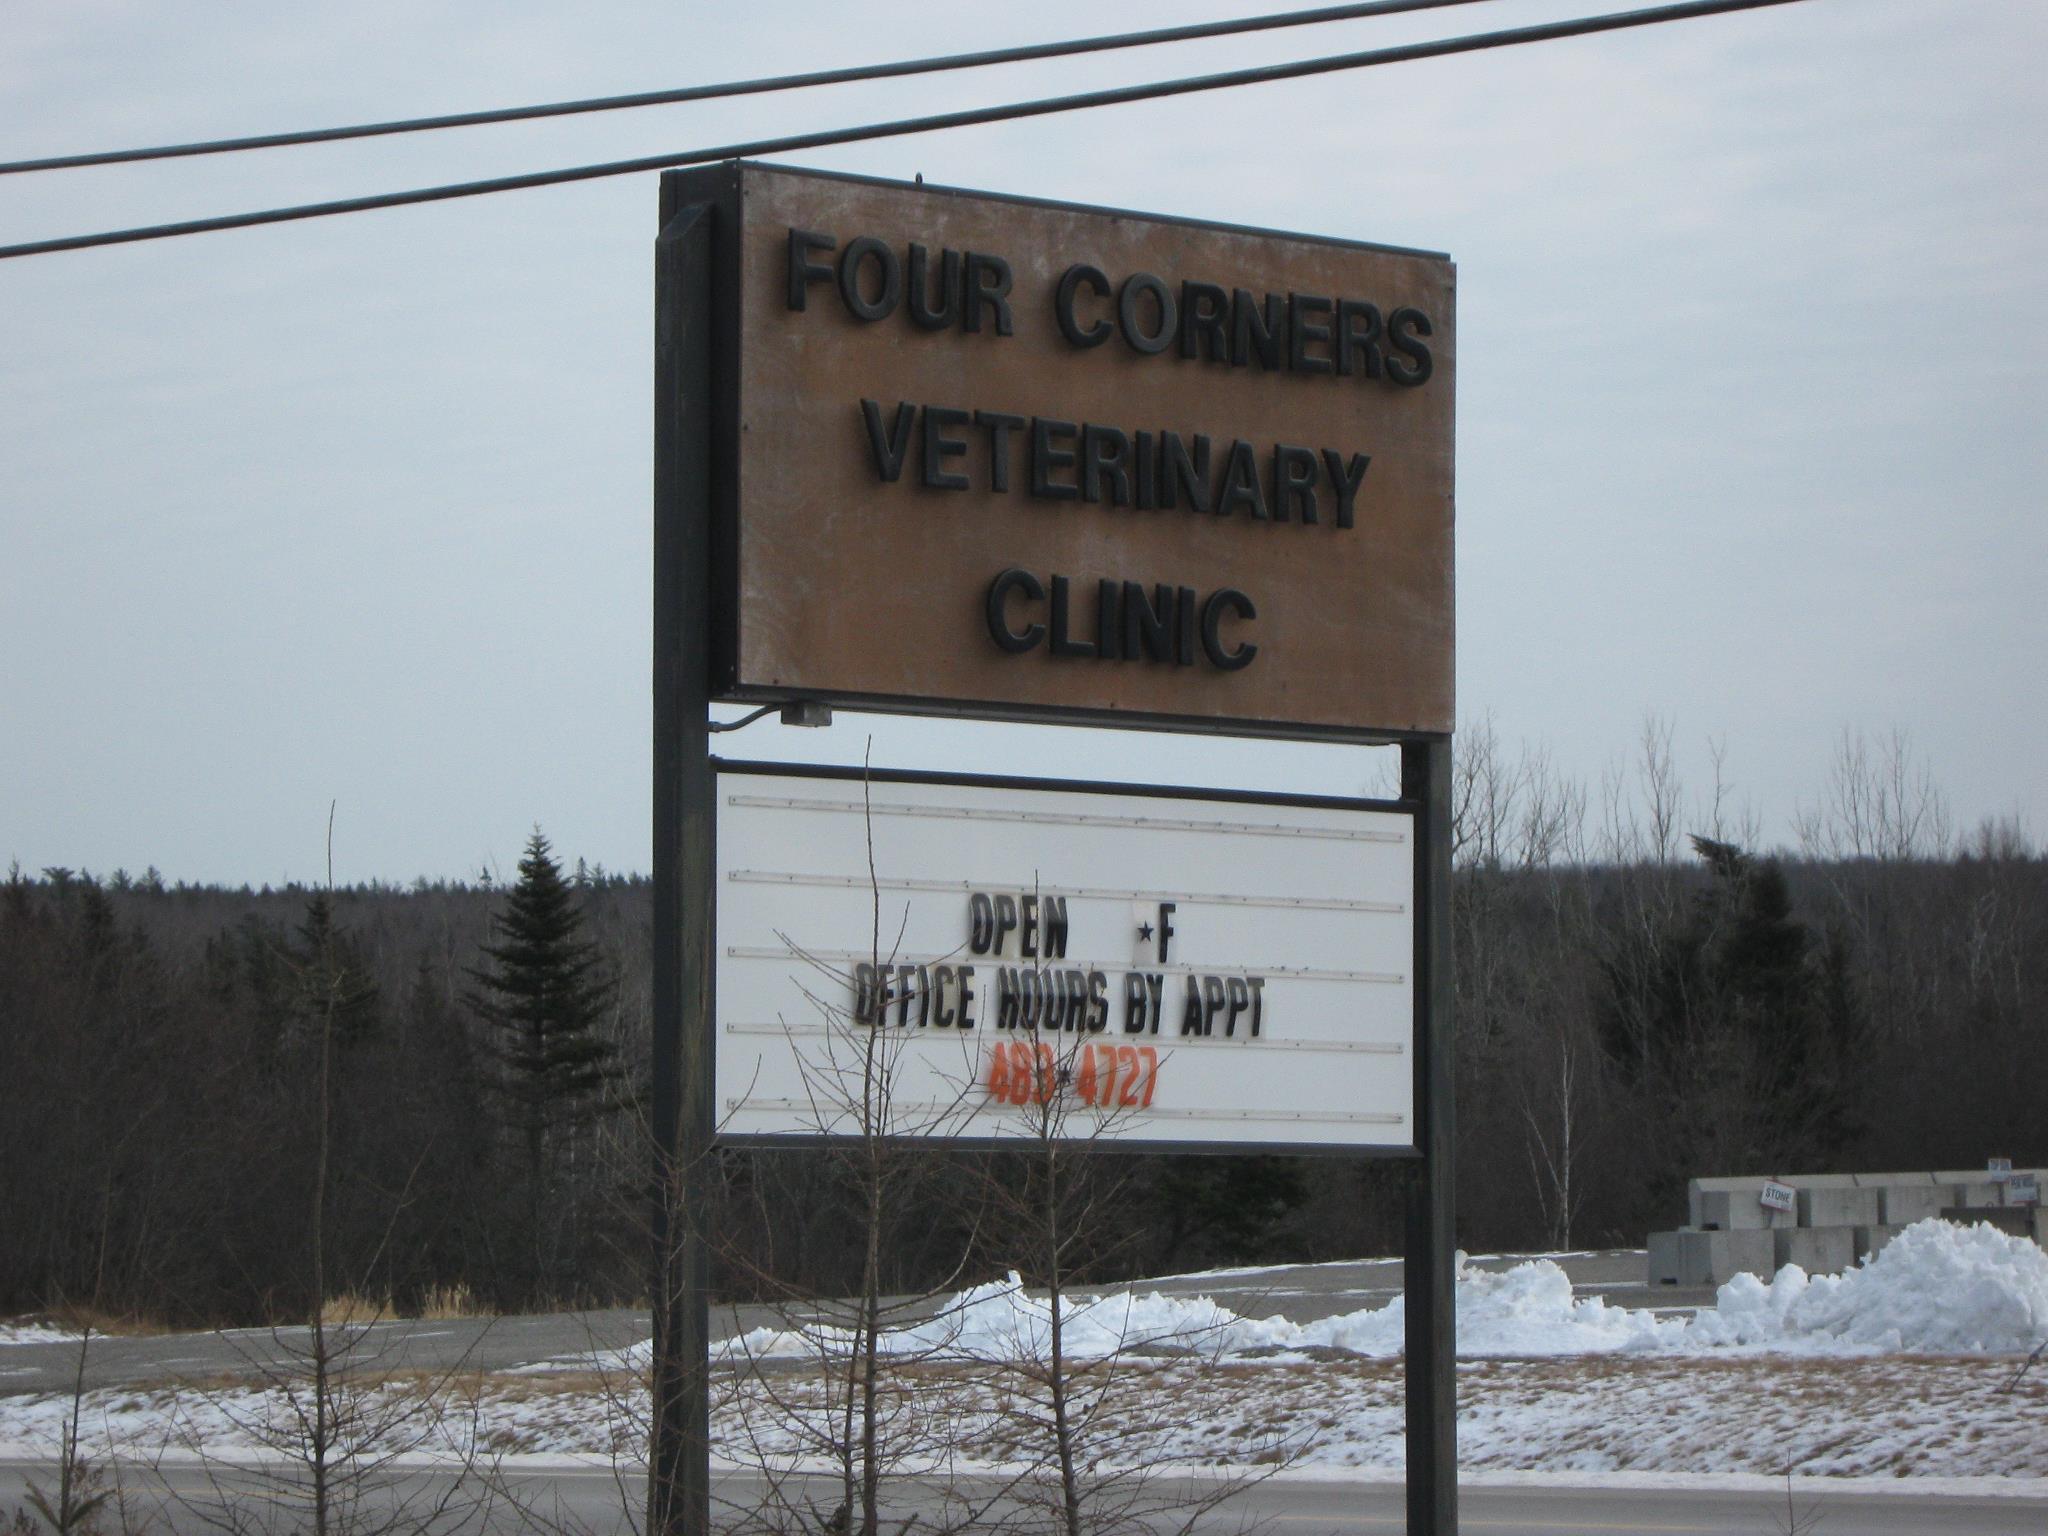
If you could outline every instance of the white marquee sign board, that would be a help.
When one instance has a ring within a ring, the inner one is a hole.
[[[1056,1124],[1066,1137],[1113,1136],[1119,1144],[1401,1150],[1413,1147],[1414,818],[1352,801],[1205,796],[1105,787],[721,765],[717,778],[716,1103],[722,1140],[856,1135],[868,1062],[885,1073],[889,1132],[994,1141]]]

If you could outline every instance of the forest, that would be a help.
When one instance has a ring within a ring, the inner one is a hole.
[[[245,1323],[287,1317],[341,1291],[405,1310],[453,1296],[482,1309],[645,1303],[648,1287],[648,1038],[651,901],[647,881],[556,857],[536,829],[516,878],[250,890],[60,868],[11,872],[0,890],[0,1315],[43,1310],[174,1323]],[[1786,846],[1763,848],[1757,821],[1716,782],[1696,791],[1678,781],[1668,724],[1650,719],[1630,760],[1588,785],[1478,723],[1457,738],[1454,814],[1458,1241],[1473,1253],[1632,1245],[1684,1219],[1684,1181],[1698,1175],[2048,1163],[2048,863],[2014,817],[1959,830],[1907,738],[1845,735]],[[1398,1253],[1404,1166],[1342,1158],[1139,1156],[1097,1146],[1088,1159],[1102,1189],[1079,1279],[1103,1281],[1210,1266]],[[865,1242],[853,1168],[824,1152],[719,1152],[711,1220],[722,1295],[845,1294],[860,1284]],[[996,1154],[918,1147],[883,1216],[882,1287],[901,1293],[1003,1270],[1002,1191],[1029,1170]]]

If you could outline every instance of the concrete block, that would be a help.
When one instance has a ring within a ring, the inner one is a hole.
[[[2001,1182],[1992,1180],[1985,1169],[1954,1171],[1937,1171],[1932,1176],[1934,1184],[1947,1188],[1953,1196],[1948,1203],[1952,1206],[1977,1207],[1998,1207],[2003,1205]]]
[[[1740,1185],[1736,1188],[1700,1190],[1697,1204],[1697,1215],[1692,1225],[1700,1229],[1729,1231],[1789,1228],[1797,1225],[1796,1212],[1781,1212],[1764,1207],[1759,1202],[1758,1195],[1767,1179],[1713,1181],[1719,1183]]]
[[[1796,1264],[1809,1274],[1835,1274],[1850,1268],[1855,1260],[1855,1229],[1848,1227],[1778,1229],[1771,1234],[1775,1247],[1774,1257],[1776,1265]]]
[[[1646,1285],[1654,1286],[1679,1284],[1679,1233],[1674,1231],[1649,1233],[1647,1241]]]
[[[1798,1183],[1797,1204],[1798,1226],[1811,1228],[1848,1227],[1877,1224],[1881,1220],[1879,1190],[1837,1184],[1815,1185],[1802,1178]]]
[[[1889,1227],[1904,1227],[1922,1219],[1938,1218],[1950,1202],[1948,1188],[1933,1184],[1931,1176],[1923,1175],[1925,1182],[1910,1184],[1888,1183],[1878,1188],[1879,1202],[1878,1221]]]
[[[1853,1176],[1858,1187],[1885,1187],[1892,1186],[1915,1187],[1928,1187],[1936,1183],[1932,1173],[1917,1172],[1913,1173],[1866,1173]]]
[[[1902,1228],[1891,1225],[1867,1225],[1854,1228],[1854,1247],[1858,1263],[1866,1263],[1877,1255]]]
[[[1943,1192],[1947,1195],[1946,1208],[1991,1209],[2001,1208],[2003,1204],[2001,1186],[1988,1181],[1969,1183],[1948,1182],[1948,1176],[1938,1175]]]
[[[1724,1196],[1735,1190],[1749,1190],[1751,1199],[1764,1180],[1753,1177],[1707,1177],[1688,1180],[1688,1227],[1692,1229],[1705,1229],[1708,1224],[1705,1213],[1707,1199],[1711,1196]]]
[[[1766,1229],[1680,1233],[1681,1271],[1705,1275],[1704,1281],[1693,1282],[1723,1285],[1738,1273],[1749,1273],[1768,1280],[1776,1271],[1773,1234]]]
[[[1858,1187],[1862,1176],[1854,1174],[1801,1174],[1780,1177],[1779,1182],[1791,1184],[1801,1189],[1850,1189]]]
[[[1726,1235],[1719,1232],[1710,1232],[1681,1229],[1677,1234],[1677,1255],[1676,1266],[1680,1284],[1688,1286],[1703,1286],[1712,1284],[1712,1266],[1709,1239]]]
[[[1984,1224],[2013,1236],[2031,1236],[2034,1229],[2034,1210],[2022,1208],[1995,1208],[1969,1207],[1951,1209],[1943,1213],[1945,1219],[1964,1226]]]

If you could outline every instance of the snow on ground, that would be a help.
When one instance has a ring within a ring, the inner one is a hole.
[[[1634,1354],[1471,1361],[1460,1367],[1460,1464],[1476,1470],[1576,1473],[1732,1474],[2048,1480],[2048,1373],[2036,1370],[2017,1380],[2015,1358],[1875,1355],[1828,1359],[1741,1353],[1709,1358]],[[1342,1359],[1299,1364],[1129,1361],[1083,1373],[1074,1386],[1093,1467],[1190,1466],[1398,1470],[1404,1455],[1404,1387],[1399,1361]],[[351,1406],[366,1430],[360,1452],[583,1453],[632,1461],[645,1444],[647,1394],[636,1378],[491,1377],[455,1398],[428,1399],[407,1381],[371,1384]],[[1027,1465],[1046,1451],[1041,1402],[1029,1377],[974,1366],[902,1365],[883,1377],[883,1438],[907,1464],[965,1469]],[[282,1390],[182,1388],[89,1393],[80,1420],[88,1455],[118,1446],[129,1452],[290,1453],[295,1433]],[[783,1464],[821,1457],[838,1423],[844,1382],[807,1370],[720,1373],[713,1417],[715,1454],[737,1464]],[[0,1444],[48,1449],[60,1442],[68,1397],[0,1397]]]
[[[1983,1224],[1967,1228],[1929,1219],[1905,1230],[1871,1261],[1840,1276],[1812,1276],[1788,1265],[1768,1284],[1746,1274],[1721,1287],[1716,1307],[1684,1320],[1577,1296],[1566,1272],[1550,1259],[1535,1259],[1496,1273],[1460,1266],[1457,1285],[1458,1351],[1468,1357],[1574,1356],[1622,1351],[1697,1355],[1745,1348],[1811,1355],[1884,1352],[2024,1353],[2048,1337],[2048,1252]],[[1377,1359],[1400,1354],[1404,1335],[1403,1299],[1307,1323],[1241,1317],[1206,1297],[1154,1293],[1075,1297],[1067,1307],[1062,1342],[1067,1357],[1096,1359],[1127,1352],[1192,1354],[1221,1359],[1251,1355],[1304,1357],[1333,1350]],[[960,1293],[930,1319],[889,1331],[883,1349],[903,1360],[993,1360],[1049,1355],[1050,1309],[1013,1275]],[[828,1325],[793,1329],[758,1328],[719,1346],[727,1359],[810,1360],[845,1348],[847,1334]],[[648,1345],[613,1356],[564,1363],[644,1368]]]
[[[75,1341],[79,1336],[77,1331],[38,1322],[12,1322],[0,1321],[0,1347],[12,1344],[35,1344]]]
[[[1871,1261],[1837,1276],[1807,1276],[1796,1266],[1787,1266],[1768,1284],[1744,1274],[1721,1288],[1714,1312],[1701,1314],[1688,1329],[1689,1338],[1705,1344],[1753,1344],[1820,1354],[1856,1347],[1948,1353],[2029,1351],[2048,1337],[2048,1254],[2029,1240],[2010,1236],[1982,1224],[1966,1228],[1930,1219],[1906,1228]]]
[[[1694,1318],[1667,1318],[1576,1296],[1564,1271],[1548,1259],[1459,1276],[1460,1456],[1466,1466],[1494,1470],[2048,1478],[2048,1360],[2028,1370],[2026,1353],[2048,1337],[2048,1253],[1992,1230],[1926,1222],[1903,1232],[1872,1261],[1839,1277],[1810,1277],[1789,1266],[1768,1284],[1742,1276]],[[1075,1300],[1062,1328],[1093,1459],[1106,1465],[1398,1467],[1402,1454],[1401,1301],[1307,1324],[1241,1317],[1205,1297],[1121,1293]],[[1038,1415],[1051,1313],[1012,1278],[967,1290],[936,1316],[887,1337],[886,1430],[911,1457],[956,1466],[1018,1463],[1043,1452]],[[631,1456],[645,1440],[644,1347],[561,1362],[558,1369],[473,1379],[459,1399],[422,1393],[419,1378],[370,1379],[353,1390],[366,1443],[384,1451],[471,1444],[487,1452],[576,1452]],[[713,1423],[719,1453],[742,1463],[816,1456],[830,1438],[844,1378],[819,1369],[845,1338],[811,1328],[751,1333],[721,1349]],[[273,1449],[291,1439],[288,1383],[266,1388],[118,1390],[89,1394],[81,1417],[89,1444]],[[56,1395],[0,1397],[0,1442],[54,1443],[71,1402]]]

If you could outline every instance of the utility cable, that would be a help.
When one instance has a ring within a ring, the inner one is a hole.
[[[959,70],[1328,23],[1471,4],[1480,0],[1373,0],[1357,3],[1087,38],[647,92],[154,147],[84,153],[0,163],[0,175],[101,166],[315,144],[709,100]]]
[[[1035,117],[1608,32],[1795,3],[1800,0],[1691,0],[1683,3],[1297,61],[837,129],[821,129],[694,150],[287,207],[0,246],[0,259],[149,241],[507,192],[819,147]]]

